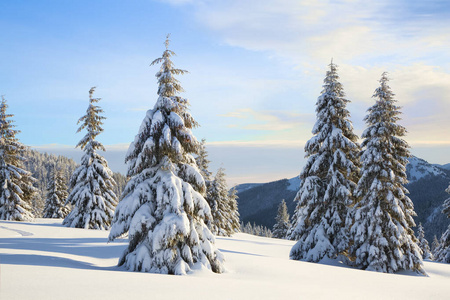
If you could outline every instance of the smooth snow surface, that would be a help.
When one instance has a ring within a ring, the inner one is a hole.
[[[216,245],[225,256],[227,272],[223,274],[217,274],[204,270],[197,270],[186,276],[164,275],[130,272],[116,266],[119,256],[128,244],[126,239],[107,244],[108,231],[91,230],[61,227],[62,219],[37,219],[31,223],[6,221],[0,221],[0,299],[216,299],[392,299],[447,299],[450,292],[450,265],[425,261],[424,265],[429,277],[419,276],[415,274],[385,274],[358,270],[345,267],[334,261],[328,261],[320,264],[289,260],[289,253],[294,241],[265,238],[244,234],[236,234],[230,238],[216,237]]]

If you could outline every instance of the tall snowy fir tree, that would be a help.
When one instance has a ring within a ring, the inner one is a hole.
[[[55,167],[50,175],[50,179],[48,183],[47,190],[47,195],[44,208],[43,215],[44,218],[65,218],[69,212],[69,208],[67,207],[65,203],[68,196],[67,188],[66,184],[66,180],[62,170]]]
[[[188,110],[189,102],[178,95],[183,90],[179,82],[174,76],[186,73],[186,71],[175,68],[171,60],[174,52],[168,49],[170,39],[166,38],[166,49],[161,57],[153,61],[151,65],[162,64],[156,75],[159,84],[157,101],[153,109],[148,110],[134,141],[130,146],[126,158],[129,180],[115,213],[113,224],[109,237],[110,241],[128,232],[129,244],[119,261],[119,265],[124,265],[128,270],[168,274],[185,274],[194,268],[206,268],[218,273],[224,272],[222,253],[216,248],[214,236],[205,224],[205,219],[212,219],[210,208],[203,196],[206,191],[204,180],[194,158],[201,151],[201,143],[197,141],[191,130],[198,125]]]
[[[373,97],[377,102],[368,109],[368,115],[364,118],[367,127],[362,136],[364,149],[361,155],[361,177],[358,183],[356,194],[359,200],[353,208],[353,224],[350,229],[353,242],[350,253],[355,259],[356,266],[367,270],[392,273],[401,270],[412,270],[423,273],[421,252],[417,244],[417,240],[412,229],[415,224],[413,218],[415,214],[412,201],[406,196],[408,192],[404,186],[407,182],[406,167],[410,155],[407,142],[403,138],[406,133],[406,129],[397,123],[400,119],[400,109],[389,86],[387,73],[383,73],[380,82],[380,86],[375,91]]]
[[[71,192],[67,199],[67,203],[71,203],[73,207],[71,211],[63,221],[63,225],[70,227],[104,230],[109,229],[114,213],[115,206],[117,205],[117,197],[113,191],[116,184],[113,178],[113,173],[109,168],[106,159],[97,153],[96,150],[105,150],[104,146],[95,138],[104,130],[101,126],[105,117],[100,115],[103,111],[100,107],[94,104],[100,101],[100,98],[92,98],[96,87],[92,87],[89,92],[89,105],[85,115],[79,119],[78,124],[82,123],[77,132],[87,129],[87,133],[80,141],[77,145],[84,151],[80,165],[71,176],[70,183]]]
[[[13,129],[15,126],[10,118],[14,115],[6,113],[8,106],[3,96],[0,108],[0,220],[24,221],[32,219],[33,215],[31,209],[31,201],[34,195],[37,191],[33,184],[35,180],[28,171],[24,170],[24,158],[26,147],[20,143],[16,136],[20,131]]]
[[[438,250],[440,243],[439,245],[439,240],[438,240],[436,235],[434,235],[432,244],[431,248],[431,252],[432,252],[434,258],[437,248]]]
[[[430,249],[429,244],[425,237],[425,234],[424,229],[421,223],[419,223],[417,231],[418,246],[422,251],[422,258],[424,259],[433,260],[433,256]]]
[[[272,233],[274,238],[285,239],[287,235],[287,233],[291,225],[290,222],[290,217],[288,212],[286,203],[284,199],[283,198],[278,207],[277,215],[275,219],[276,219],[276,223],[273,228]]]
[[[235,187],[232,187],[228,192],[228,201],[230,212],[230,220],[231,228],[232,226],[234,232],[240,232],[240,215],[238,211],[238,204],[237,200],[238,198],[237,193],[238,193]]]
[[[316,103],[317,120],[311,132],[315,135],[305,144],[305,150],[307,162],[300,175],[301,181],[300,188],[295,198],[297,205],[293,220],[293,225],[288,238],[298,241],[293,247],[290,254],[291,259],[317,262],[326,257],[333,258],[347,250],[349,242],[345,221],[347,216],[347,206],[353,202],[353,193],[358,177],[358,158],[359,146],[350,119],[350,114],[345,105],[351,101],[344,99],[345,95],[337,73],[337,66],[331,62],[324,81],[323,90]]]
[[[437,247],[435,251],[434,256],[435,261],[441,262],[450,263],[450,224],[447,229],[442,235],[439,242],[439,246]],[[450,217],[450,198],[444,201],[442,213],[446,214],[449,219]],[[446,192],[450,194],[450,184],[449,186],[446,190]]]
[[[240,227],[239,220],[239,215],[237,209],[236,193],[233,189],[230,193],[227,187],[224,170],[223,168],[219,168],[214,178],[210,183],[207,193],[206,199],[211,209],[212,219],[207,224],[210,229],[214,234],[222,236],[229,236],[238,231]]]
[[[209,184],[209,183],[212,179],[212,174],[209,170],[209,165],[210,161],[208,159],[208,154],[206,150],[206,143],[205,139],[202,139],[199,152],[195,159],[198,167],[205,181],[206,187],[207,189]]]

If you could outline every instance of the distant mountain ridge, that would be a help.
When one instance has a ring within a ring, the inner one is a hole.
[[[430,164],[426,161],[420,158],[414,156],[409,159],[409,164],[406,166],[407,170],[407,177],[410,184],[424,178],[431,176],[446,176],[445,169],[443,166],[439,166]]]
[[[442,169],[449,170],[450,170],[450,163],[444,165],[434,164],[434,166],[435,166]]]
[[[418,216],[415,218],[417,225],[420,221],[424,227],[427,239],[431,241],[434,235],[440,237],[441,233],[445,230],[450,222],[441,211],[441,207],[444,200],[450,197],[445,191],[449,184],[450,180],[450,164],[444,165],[433,165],[418,157],[411,157],[407,166],[407,175],[409,182],[406,187],[410,192],[409,196],[413,202]],[[235,187],[238,192],[238,202],[241,219],[244,223],[250,222],[272,228],[274,224],[278,205],[283,198],[286,202],[291,217],[297,204],[293,201],[300,185],[300,177],[295,177],[290,179],[283,179],[267,183],[262,183],[240,184]],[[449,165],[449,169],[445,168]]]

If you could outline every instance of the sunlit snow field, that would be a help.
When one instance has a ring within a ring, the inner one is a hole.
[[[186,276],[176,276],[129,272],[116,266],[119,256],[127,245],[127,240],[120,240],[107,244],[108,232],[102,231],[67,228],[61,226],[62,220],[37,219],[32,223],[0,221],[0,299],[200,299],[417,299],[450,299],[450,265],[425,261],[425,267],[429,277],[419,276],[413,273],[399,274],[385,274],[351,269],[333,261],[318,264],[289,260],[288,255],[294,242],[253,236],[239,233],[230,238],[216,237],[217,247],[225,254],[227,272],[223,274],[214,274],[204,270],[197,270]]]

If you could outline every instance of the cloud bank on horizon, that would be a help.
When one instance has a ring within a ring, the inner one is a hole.
[[[87,108],[87,92],[91,86],[98,85],[96,96],[103,98],[100,104],[106,111],[105,131],[99,137],[105,145],[117,145],[112,152],[120,153],[133,138],[146,110],[152,107],[156,99],[156,83],[153,76],[157,70],[148,67],[149,62],[163,51],[163,40],[167,32],[172,32],[172,49],[179,55],[174,60],[176,66],[192,72],[179,79],[192,105],[192,113],[202,126],[196,130],[196,136],[207,140],[217,168],[222,162],[235,183],[265,181],[299,174],[303,161],[303,145],[310,137],[315,118],[315,102],[320,93],[325,72],[331,59],[339,66],[339,74],[350,103],[349,107],[356,133],[360,134],[365,126],[362,120],[373,101],[371,97],[382,72],[388,71],[392,80],[391,86],[403,110],[402,123],[408,130],[407,139],[414,154],[434,163],[450,163],[450,96],[450,4],[444,0],[422,1],[371,1],[353,0],[331,1],[297,0],[201,0],[178,0],[138,1],[129,4],[100,1],[93,3],[82,0],[73,3],[57,4],[46,1],[35,4],[1,3],[0,26],[10,29],[4,33],[5,46],[0,51],[5,59],[0,74],[7,99],[24,143],[46,149],[48,144],[75,145],[81,137],[75,134],[77,120]],[[258,155],[250,155],[252,149],[258,149]],[[43,129],[36,133],[36,123]],[[120,159],[118,154],[110,159]]]

